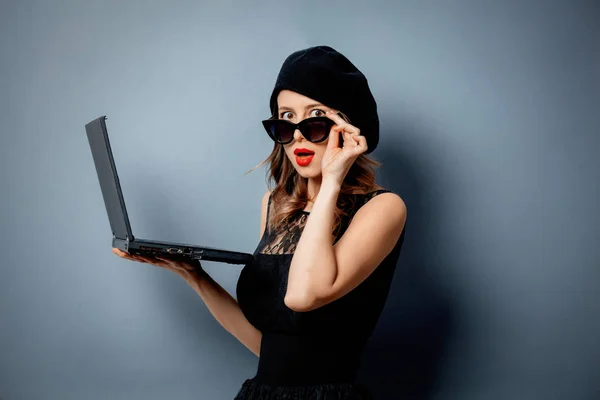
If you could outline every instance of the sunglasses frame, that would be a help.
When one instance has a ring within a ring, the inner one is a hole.
[[[298,129],[307,140],[313,143],[318,143],[322,142],[328,138],[331,128],[337,123],[324,115],[323,117],[313,117],[307,118],[297,123],[292,122],[288,120],[271,118],[262,121],[263,126],[272,140],[283,145],[291,143],[294,139],[295,130]],[[306,129],[305,126],[315,122],[324,122],[328,125],[327,132],[322,139],[316,140],[315,141],[311,140],[304,134],[303,129]],[[285,142],[277,139],[271,132],[270,127],[274,123],[281,123],[289,125],[291,130],[293,128],[291,139]],[[344,119],[345,119],[342,114],[338,112],[337,115]]]

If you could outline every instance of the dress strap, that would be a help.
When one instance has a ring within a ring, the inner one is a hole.
[[[364,194],[361,203],[360,201],[360,206],[362,206],[368,202],[370,200],[380,194],[393,191],[386,189],[380,189],[370,192]]]
[[[269,195],[267,207],[266,220],[266,227],[265,231],[268,233],[270,233],[270,211],[272,199],[272,191]]]

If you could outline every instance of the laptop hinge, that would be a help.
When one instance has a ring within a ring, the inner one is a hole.
[[[132,235],[131,239],[126,233],[125,238],[126,239],[122,239],[117,237],[113,234],[113,236],[112,243],[113,247],[121,248],[123,250],[127,252],[129,250],[130,244],[134,241],[134,237]]]

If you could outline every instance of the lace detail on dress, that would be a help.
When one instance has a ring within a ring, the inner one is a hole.
[[[271,198],[269,198],[267,209],[267,225],[263,239],[260,244],[259,249],[259,254],[276,255],[293,254],[306,224],[307,219],[310,213],[303,210],[298,216],[294,216],[282,227],[275,232],[271,232],[269,225],[271,205]],[[355,195],[354,201],[350,203],[353,210],[350,210],[347,217],[342,219],[341,225],[334,241],[341,237],[356,211],[365,204],[372,198],[381,193],[390,191],[389,190],[381,189],[368,193],[359,195]]]
[[[372,395],[366,386],[357,382],[316,384],[310,385],[284,386],[271,385],[259,382],[254,379],[246,379],[238,392],[234,400],[341,400],[368,400],[372,399]]]
[[[302,213],[302,214],[288,222],[285,226],[273,234],[269,230],[265,241],[266,245],[259,252],[263,254],[276,254],[280,255],[285,254],[292,254],[294,253],[302,232],[305,226],[308,215],[307,213]]]

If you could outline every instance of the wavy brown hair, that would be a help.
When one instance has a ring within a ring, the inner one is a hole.
[[[267,163],[266,177],[267,181],[267,186],[271,192],[271,208],[270,212],[271,218],[267,218],[269,228],[275,231],[285,225],[288,221],[302,212],[310,199],[308,197],[308,179],[299,175],[291,162],[286,155],[283,145],[275,143],[272,152],[266,159],[246,173],[250,172]],[[333,234],[337,235],[343,217],[347,215],[347,211],[353,208],[356,198],[353,194],[370,192],[377,186],[375,182],[375,172],[382,164],[365,154],[361,154],[356,159],[344,179],[339,194],[334,217]],[[345,120],[349,120],[344,114]]]

